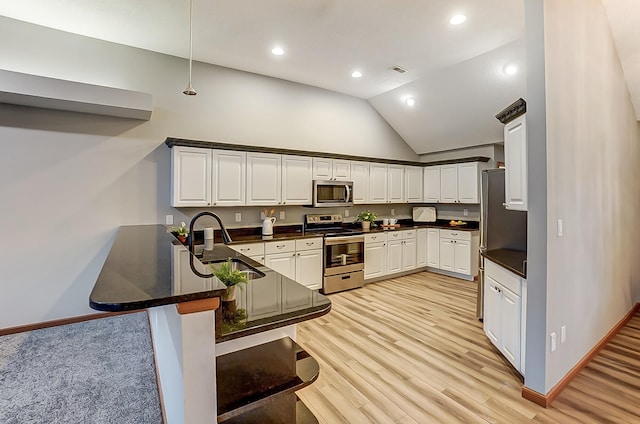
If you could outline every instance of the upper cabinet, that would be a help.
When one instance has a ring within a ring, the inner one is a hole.
[[[351,181],[350,160],[318,158],[313,158],[313,180],[328,180]]]
[[[369,163],[369,199],[368,203],[387,203],[388,196],[387,187],[387,164],[381,163]]]
[[[172,182],[171,205],[175,207],[187,207],[210,206],[212,195],[211,187],[212,179],[212,150],[206,149],[177,146],[172,149],[171,163],[172,173]]]
[[[440,165],[440,203],[479,203],[479,177],[480,167],[478,162],[463,163],[444,165]]]
[[[246,160],[246,152],[233,151],[213,150],[213,169],[212,173],[213,177],[212,182],[213,193],[212,202],[212,206],[236,206],[245,204]]]
[[[440,203],[441,181],[441,171],[440,166],[429,166],[424,168],[423,181],[424,186],[423,187],[424,192],[423,201],[426,203]]]
[[[354,204],[363,204],[368,203],[369,195],[369,163],[367,162],[351,161],[350,165],[353,184],[353,200]]]
[[[312,202],[312,157],[288,155],[282,155],[281,163],[282,165],[282,204],[291,205],[310,205]]]
[[[387,167],[387,176],[388,182],[387,186],[388,190],[387,199],[388,203],[405,203],[404,175],[405,169],[404,165],[389,164]]]
[[[262,206],[267,205],[276,205],[281,204],[281,155],[277,154],[248,152],[247,155],[247,191],[246,204]]]
[[[505,200],[507,209],[526,211],[528,206],[527,201],[527,147],[526,124],[526,113],[509,122],[505,125],[504,132],[505,170]]]
[[[405,166],[405,201],[408,203],[421,203],[423,200],[423,168],[416,166]]]

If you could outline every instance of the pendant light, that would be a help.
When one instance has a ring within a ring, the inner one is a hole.
[[[193,0],[190,0],[190,15],[189,22],[190,26],[189,27],[190,35],[189,58],[189,80],[187,88],[182,92],[186,95],[191,96],[198,94],[197,93],[192,86],[191,80],[192,76],[192,45],[193,33],[192,29],[193,11]]]

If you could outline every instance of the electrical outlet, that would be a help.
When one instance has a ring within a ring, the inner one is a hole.
[[[345,217],[349,217],[350,216],[350,212],[349,209],[345,209],[344,214]]]
[[[566,325],[565,325],[561,327],[561,344],[564,343],[565,343],[566,339]]]
[[[556,349],[556,333],[554,332],[553,331],[550,335],[550,348],[551,352],[554,352]]]
[[[237,212],[239,213],[235,213],[235,222],[241,222],[241,213]]]
[[[392,208],[390,212],[391,214],[391,216],[395,216],[395,209]]]
[[[173,219],[173,215],[166,215],[165,218],[165,224],[168,225],[173,225],[174,220]]]
[[[468,216],[468,209],[464,208],[466,209],[463,209],[463,216]]]
[[[260,219],[263,220],[267,217],[266,216],[264,212],[260,212]]]
[[[562,219],[558,219],[557,222],[557,233],[558,237],[562,237],[563,235],[563,221]]]
[[[280,220],[284,220],[285,218],[285,213],[284,211],[280,211],[279,217],[280,215]]]

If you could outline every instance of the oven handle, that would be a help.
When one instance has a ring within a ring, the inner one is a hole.
[[[342,237],[331,237],[325,238],[325,245],[331,245],[351,243],[364,243],[364,236],[346,236]]]
[[[345,184],[346,193],[345,196],[345,200],[344,198],[345,203],[349,202],[351,196],[350,192],[351,190],[348,184]]]

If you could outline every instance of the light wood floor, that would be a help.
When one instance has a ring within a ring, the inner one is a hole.
[[[546,410],[520,397],[522,381],[488,341],[475,314],[476,287],[474,283],[424,272],[371,284],[361,289],[331,295],[332,311],[327,315],[298,325],[298,343],[317,359],[321,367],[319,380],[297,393],[322,424],[390,423],[565,423],[640,423],[640,315],[636,315],[624,329]]]

